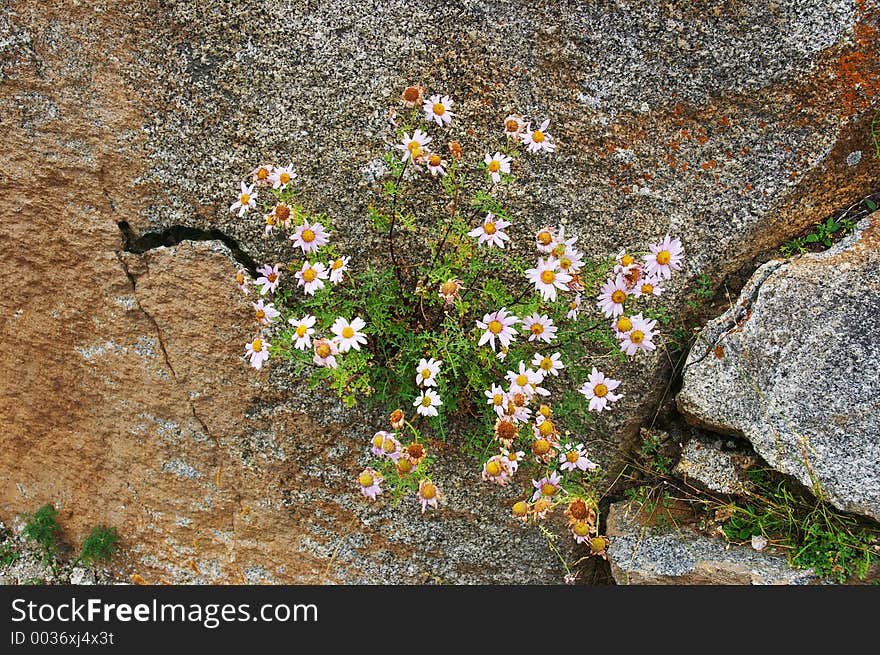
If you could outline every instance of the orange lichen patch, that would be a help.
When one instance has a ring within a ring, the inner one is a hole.
[[[201,575],[201,573],[197,565],[194,560],[189,560],[188,565],[196,574]]]
[[[724,351],[721,345],[720,344],[715,346],[714,351],[714,355],[716,359],[721,359],[724,355]]]
[[[720,126],[724,127],[728,127],[730,125],[730,121],[728,117],[724,116],[718,118],[717,122]]]
[[[673,150],[678,150],[680,146],[680,145],[679,141],[675,140],[671,142],[670,141],[669,148]]]
[[[794,180],[795,179],[799,176],[799,172],[797,171],[791,171],[789,174],[790,179]]]
[[[716,160],[712,159],[701,164],[700,167],[705,171],[717,168],[717,164]]]
[[[137,585],[147,585],[149,584],[145,578],[138,574],[133,574],[130,578],[132,584]]]
[[[220,486],[221,481],[222,477],[222,467],[218,467],[218,469],[215,476],[215,485]]]
[[[680,103],[676,103],[673,110],[673,115],[677,117],[681,117],[685,112],[685,110],[684,106]]]
[[[685,141],[690,140],[690,130],[682,128],[680,131],[680,135],[681,139]]]

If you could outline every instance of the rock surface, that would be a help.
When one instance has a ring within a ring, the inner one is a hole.
[[[686,482],[697,485],[711,492],[727,494],[741,494],[747,487],[748,482],[744,471],[758,462],[754,455],[743,452],[735,447],[724,448],[723,440],[698,433],[692,436],[684,446],[678,463],[672,472]]]
[[[447,512],[423,522],[411,506],[401,512],[365,506],[351,489],[351,475],[362,462],[364,434],[376,430],[376,420],[312,397],[281,367],[256,376],[241,360],[242,345],[249,337],[247,308],[230,279],[235,264],[217,243],[187,244],[137,255],[124,253],[119,221],[142,233],[178,225],[221,230],[259,262],[289,259],[285,244],[260,238],[260,227],[227,213],[230,195],[245,171],[261,160],[294,161],[307,205],[335,216],[342,246],[363,259],[370,255],[365,215],[385,147],[386,113],[404,85],[417,81],[455,97],[462,120],[449,132],[480,158],[487,146],[483,139],[511,109],[549,118],[562,146],[555,157],[531,161],[507,199],[524,235],[545,222],[567,221],[591,257],[612,255],[621,244],[636,249],[670,231],[684,239],[690,260],[665,297],[671,315],[683,307],[686,283],[702,272],[717,280],[822,216],[865,195],[880,175],[870,152],[870,100],[879,87],[876,1],[784,3],[489,3],[327,3],[123,1],[49,4],[11,1],[0,8],[0,120],[9,146],[1,154],[0,311],[0,519],[54,501],[72,545],[96,522],[118,526],[125,550],[119,570],[171,582],[557,582],[562,570],[538,533],[514,530],[506,520],[508,502],[474,483],[474,463],[449,456],[437,474],[450,499]],[[607,463],[632,441],[662,390],[663,357],[659,354],[613,371],[633,385],[615,412],[598,420],[590,450]]]
[[[880,211],[858,224],[856,232],[828,251],[784,261],[770,261],[757,270],[733,308],[705,327],[688,358],[677,405],[688,420],[715,430],[744,435],[771,466],[793,476],[808,488],[819,489],[836,507],[880,520],[880,337],[873,327],[880,313]]]
[[[607,521],[607,532],[612,542],[607,551],[613,575],[618,584],[643,585],[755,585],[808,584],[819,582],[812,570],[796,570],[791,568],[783,556],[755,550],[749,546],[729,545],[721,539],[705,536],[685,527],[661,527],[645,525],[639,504],[632,500],[611,504]]]

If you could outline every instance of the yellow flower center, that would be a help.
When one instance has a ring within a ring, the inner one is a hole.
[[[545,284],[551,284],[554,282],[556,275],[554,271],[550,270],[544,270],[540,275],[540,280]]]
[[[255,316],[258,321],[262,321],[265,317],[266,315],[264,310],[260,309],[255,312]]]
[[[618,289],[613,292],[611,296],[611,301],[617,304],[621,304],[625,301],[626,297],[626,293],[623,291]]]
[[[566,243],[561,243],[555,246],[551,252],[552,255],[558,258],[562,256],[566,251]]]
[[[441,284],[441,293],[444,295],[454,295],[458,289],[458,285],[454,282],[448,281]]]
[[[527,515],[528,511],[528,504],[524,501],[519,501],[512,506],[512,511],[514,516],[521,517]]]
[[[661,265],[668,265],[671,259],[671,254],[667,250],[663,250],[656,254],[656,259],[657,263]]]
[[[606,542],[604,538],[600,537],[595,537],[590,539],[590,543],[591,549],[595,552],[599,552],[603,551],[606,547]]]
[[[497,460],[493,460],[486,463],[486,470],[487,474],[494,477],[500,475],[501,471],[501,465]]]
[[[276,223],[276,218],[273,214],[269,214],[265,217],[267,225],[274,226]]]
[[[422,407],[428,407],[432,405],[431,397],[430,397],[426,395],[422,398],[421,403]]]
[[[239,285],[243,285],[245,280],[244,274],[240,272],[236,274],[236,278],[235,279],[237,284]]]
[[[519,123],[515,120],[511,119],[505,122],[505,127],[506,131],[512,133],[519,131]]]
[[[429,158],[429,165],[435,167],[439,166],[441,162],[441,158],[440,156],[436,154],[432,154]]]
[[[381,434],[377,433],[373,438],[372,441],[373,446],[377,448],[381,448],[383,444],[384,438],[385,437]]]
[[[495,394],[494,394],[492,399],[494,405],[499,406],[503,403],[504,397],[501,393],[497,393]]]
[[[285,172],[280,174],[279,179],[282,184],[286,184],[290,182],[291,178],[290,174],[289,174]]]
[[[445,113],[446,109],[443,104],[438,102],[433,105],[432,110],[435,115],[441,116]]]
[[[621,332],[628,332],[633,326],[630,318],[625,316],[621,316],[618,320],[616,325],[617,329]]]
[[[509,452],[507,456],[507,459],[512,462],[514,462],[518,461],[518,457],[516,453],[517,452]]]
[[[421,376],[423,379],[427,379],[431,377],[431,370],[428,368],[424,368],[421,372]]]
[[[641,288],[641,292],[644,294],[652,294],[654,289],[653,285],[647,282],[642,284]]]
[[[242,205],[247,205],[250,201],[250,195],[245,193],[240,195],[240,201]]]
[[[269,176],[269,172],[265,167],[261,167],[257,172],[257,178],[260,180],[266,180]]]
[[[308,329],[306,325],[299,325],[296,330],[296,335],[301,338],[305,336],[306,336],[307,330]]]
[[[579,454],[575,451],[568,451],[566,454],[566,458],[568,462],[572,463],[576,463],[579,459],[580,458]]]
[[[412,462],[409,458],[403,457],[398,460],[397,466],[398,470],[402,474],[408,473],[412,470],[413,466]]]
[[[536,439],[533,444],[533,452],[537,455],[544,455],[550,451],[551,446],[548,440],[544,439]]]
[[[334,260],[331,266],[332,270],[337,270],[343,267],[344,266],[344,262],[342,258],[336,258],[338,259]]]
[[[600,383],[595,385],[593,391],[595,396],[600,398],[605,397],[608,393],[608,387],[604,384]]]
[[[429,500],[434,498],[437,493],[436,486],[429,482],[424,482],[420,487],[421,496],[425,499]]]
[[[540,406],[539,410],[539,414],[540,414],[546,418],[548,418],[552,415],[552,411],[550,407],[545,404]]]
[[[317,271],[311,268],[307,268],[302,274],[303,280],[307,283],[311,283],[316,279],[317,275]]]
[[[549,357],[545,356],[541,361],[540,368],[546,371],[552,370],[553,366],[553,360]]]
[[[369,487],[373,485],[374,479],[370,473],[365,471],[360,474],[358,478],[358,481],[362,487]]]
[[[545,141],[545,134],[539,130],[535,130],[532,134],[532,140],[537,143],[541,143]]]
[[[501,165],[499,161],[493,158],[489,163],[487,167],[490,172],[494,173],[499,171]]]
[[[621,258],[620,262],[622,266],[626,267],[631,265],[634,263],[634,259],[631,255],[627,254],[626,254]]]
[[[563,258],[559,260],[559,266],[564,270],[568,270],[572,265],[572,260],[566,257],[563,257]]]
[[[310,229],[305,229],[301,234],[301,240],[306,243],[309,243],[315,240],[316,236],[314,231]]]
[[[331,353],[331,347],[327,344],[320,344],[316,349],[316,354],[321,358],[327,358]]]
[[[483,230],[486,234],[491,235],[496,233],[497,229],[495,223],[491,221],[486,221],[483,226]]]
[[[546,419],[538,426],[538,430],[541,435],[545,437],[552,435],[555,431],[555,427],[552,421],[548,419]]]
[[[502,323],[497,320],[493,320],[488,323],[487,327],[490,332],[494,334],[498,334],[502,331],[503,327]]]
[[[263,348],[263,344],[261,339],[255,339],[252,343],[252,350],[255,352],[261,352]]]
[[[390,439],[386,438],[383,442],[382,446],[383,450],[387,453],[394,453],[397,449],[397,444]]]
[[[630,333],[629,338],[632,343],[637,344],[642,343],[644,339],[644,333],[639,330],[634,330]]]
[[[530,330],[532,334],[539,335],[544,332],[544,325],[538,322],[536,322],[531,325]]]
[[[413,158],[417,157],[420,152],[421,144],[416,140],[411,140],[407,146],[408,150]]]
[[[546,246],[550,244],[552,240],[552,236],[550,232],[546,230],[539,232],[536,238],[539,243]]]
[[[517,385],[521,387],[527,385],[529,380],[527,376],[523,374],[519,374],[515,379]]]
[[[589,526],[586,522],[578,521],[573,526],[573,532],[578,536],[583,537],[589,535]]]
[[[577,310],[578,308],[578,303],[575,301],[573,301],[569,303],[569,306],[571,310]]]
[[[348,339],[352,338],[353,337],[355,333],[354,329],[349,326],[347,326],[342,329],[342,334],[343,338]]]
[[[541,493],[545,496],[551,497],[557,493],[558,489],[556,486],[550,483],[544,483],[541,487]]]

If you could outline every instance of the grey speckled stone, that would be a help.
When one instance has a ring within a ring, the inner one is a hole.
[[[814,489],[818,485],[830,501],[839,508],[880,519],[880,334],[875,326],[880,313],[880,212],[861,221],[857,232],[824,253],[806,255],[793,260],[768,262],[755,273],[734,307],[705,327],[689,356],[682,389],[676,400],[687,420],[720,431],[744,435],[769,464]]]
[[[811,584],[819,581],[812,570],[794,570],[788,564],[785,557],[755,550],[749,546],[728,545],[722,539],[705,536],[684,527],[679,529],[643,526],[639,521],[639,506],[630,502],[618,502],[610,507],[608,519],[608,533],[612,543],[607,552],[613,575],[618,584],[646,585],[661,584],[691,585],[796,584]]]
[[[685,444],[674,473],[686,481],[700,486],[711,492],[730,494],[742,493],[745,488],[744,477],[745,469],[756,462],[756,458],[738,450],[722,448],[722,441],[698,433]]]

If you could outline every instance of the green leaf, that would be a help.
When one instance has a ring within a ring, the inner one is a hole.
[[[876,210],[878,206],[876,202],[873,199],[869,198],[864,201],[864,203],[868,210],[872,212]]]
[[[806,236],[805,241],[808,243],[815,243],[819,241],[819,236],[815,233],[811,233]]]

